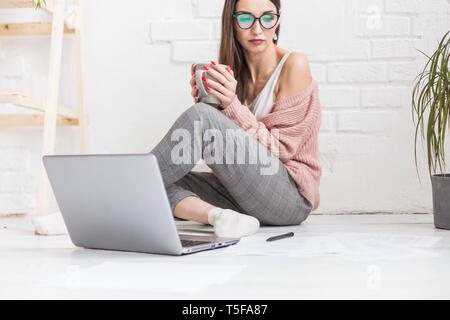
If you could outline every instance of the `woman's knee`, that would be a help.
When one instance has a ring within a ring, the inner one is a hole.
[[[211,123],[214,123],[214,125],[219,127],[223,125],[221,124],[226,124],[226,126],[232,125],[234,124],[226,115],[216,108],[206,103],[198,102],[193,105],[183,113],[191,119],[195,119],[206,120]]]
[[[192,116],[197,117],[208,112],[210,112],[212,111],[210,110],[215,108],[210,105],[205,103],[199,102],[197,103],[196,103],[187,109],[184,113]]]
[[[177,121],[185,122],[186,121],[192,122],[196,120],[200,120],[201,118],[201,114],[205,112],[206,107],[207,106],[203,103],[198,102],[191,106],[187,109],[178,117]]]

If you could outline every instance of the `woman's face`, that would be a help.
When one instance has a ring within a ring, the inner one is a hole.
[[[269,29],[263,28],[258,20],[255,20],[253,26],[248,29],[242,29],[235,18],[233,18],[237,39],[244,49],[250,52],[256,53],[264,51],[268,47],[273,45],[273,38],[276,30],[280,22],[280,19],[273,28]],[[249,13],[257,18],[269,12],[276,14],[277,12],[276,6],[269,0],[239,0],[236,5],[236,8],[234,14],[243,13]],[[257,42],[251,41],[252,40],[259,39],[263,41]],[[279,13],[281,16],[281,9]]]

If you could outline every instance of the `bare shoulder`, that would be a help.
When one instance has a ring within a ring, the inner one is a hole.
[[[280,75],[279,87],[278,89],[277,100],[286,97],[297,94],[308,87],[311,84],[312,78],[310,67],[307,55],[297,52],[292,52],[288,57],[283,67],[283,69]]]

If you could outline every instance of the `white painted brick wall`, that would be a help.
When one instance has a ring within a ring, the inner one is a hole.
[[[221,16],[221,13],[223,9],[224,3],[224,1],[199,0],[195,1],[193,1],[194,5],[195,3],[197,4],[198,16],[201,17],[207,17],[216,18]]]
[[[369,63],[365,62],[361,63],[353,62],[347,62],[345,63],[337,63],[329,64],[328,69],[328,81],[331,83],[350,83],[357,82],[364,83],[377,82],[381,82],[386,81],[386,64],[378,62],[374,63]]]
[[[410,34],[410,17],[383,17],[379,20],[368,15],[360,18],[358,28],[355,33],[356,36],[379,37],[407,36],[411,35]]]
[[[320,96],[322,108],[345,107],[357,107],[359,104],[359,90],[355,88],[345,88],[335,87],[335,88],[327,86],[322,86],[320,90]]]
[[[368,87],[361,89],[361,107],[369,107],[380,108],[384,107],[393,108],[400,108],[408,104],[411,100],[411,93],[409,87]]]
[[[394,112],[383,111],[385,112],[378,111],[374,111],[370,112],[365,110],[361,112],[359,111],[343,111],[338,114],[338,125],[337,130],[338,132],[357,133],[374,133],[378,132],[383,133],[387,133],[393,130],[393,124],[397,114]]]
[[[8,171],[24,171],[28,169],[29,164],[28,166],[29,156],[27,148],[15,147],[3,147],[0,151],[0,167]]]
[[[400,40],[394,39],[396,40],[372,40],[372,58],[415,58],[414,46],[414,42],[410,40]]]
[[[309,58],[313,75],[320,85],[320,95],[322,106],[322,124],[319,140],[320,156],[323,172],[321,187],[321,204],[317,213],[374,212],[432,212],[431,189],[426,177],[427,171],[424,154],[419,152],[422,185],[418,184],[413,157],[414,130],[411,117],[411,101],[412,81],[424,65],[425,58],[416,49],[432,54],[438,40],[450,27],[450,2],[446,0],[330,0],[310,1],[282,0],[283,17],[279,45],[284,48],[306,53]],[[162,138],[179,114],[193,104],[188,83],[190,63],[217,59],[221,30],[222,0],[129,0],[126,7],[118,0],[87,1],[86,22],[87,103],[91,113],[90,144],[92,153],[131,153],[148,152]],[[41,128],[0,128],[0,214],[27,212],[33,213],[35,209],[42,132]],[[21,87],[37,93],[46,89],[48,37],[30,38],[0,38],[0,87]],[[65,41],[60,102],[72,106],[76,103],[73,38],[68,37]],[[78,153],[78,132],[76,128],[58,128],[57,153]],[[21,21],[44,17],[29,10],[26,15],[16,10],[0,10],[0,21]],[[0,104],[0,113],[8,113],[17,108]],[[53,209],[58,208],[53,198]]]
[[[152,41],[166,41],[189,40],[199,40],[208,39],[210,35],[211,23],[207,21],[186,21],[183,20],[179,21],[156,21],[151,24],[151,30],[150,37]]]

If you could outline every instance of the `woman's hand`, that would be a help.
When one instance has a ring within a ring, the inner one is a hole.
[[[222,110],[226,108],[230,105],[234,98],[236,94],[237,81],[234,77],[234,73],[230,66],[226,68],[218,64],[211,60],[211,64],[213,65],[214,69],[209,68],[205,66],[205,70],[213,77],[219,81],[219,83],[215,81],[205,78],[202,79],[205,85],[205,89],[211,94],[217,97],[221,102],[219,106]]]
[[[191,69],[191,74],[192,76],[190,82],[191,87],[192,87],[191,94],[193,97],[196,104],[198,101],[198,89],[196,83],[195,68],[196,64],[192,64]]]

